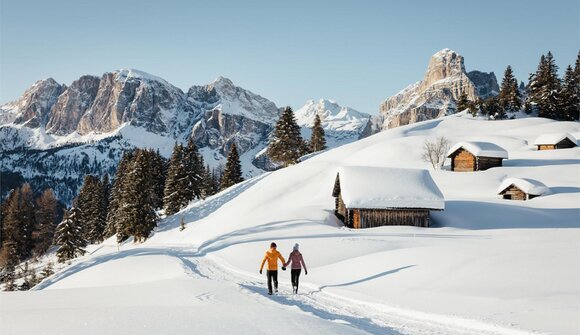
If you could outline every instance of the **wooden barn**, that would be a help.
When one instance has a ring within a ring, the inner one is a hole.
[[[444,210],[444,197],[427,170],[371,167],[343,167],[338,170],[332,194],[335,198],[335,215],[344,222],[346,226],[353,228],[367,228],[390,225],[407,225],[423,227],[429,227],[429,214],[431,210]]]
[[[550,134],[544,134],[540,136],[535,140],[534,144],[538,150],[548,150],[561,149],[572,148],[577,146],[577,140],[571,135],[567,133],[552,133]]]
[[[460,172],[477,171],[481,171],[496,167],[501,167],[503,160],[508,158],[508,154],[506,150],[495,144],[487,142],[459,142],[452,147],[447,153],[447,157],[451,159],[451,170]]]
[[[498,190],[498,194],[502,196],[504,200],[505,199],[516,200],[528,200],[550,192],[547,186],[542,183],[538,181],[530,179],[518,178],[506,178],[501,184]]]

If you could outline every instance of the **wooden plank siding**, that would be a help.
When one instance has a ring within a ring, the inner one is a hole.
[[[503,199],[516,200],[526,200],[528,195],[516,186],[512,184],[499,194],[503,196]]]
[[[502,166],[503,158],[489,157],[476,157],[476,171],[482,171],[495,167],[500,167]]]
[[[458,172],[464,172],[481,171],[486,170],[490,168],[502,166],[503,158],[489,157],[485,157],[481,156],[477,157],[472,154],[468,151],[462,148],[461,148],[454,152],[451,156],[451,170]]]
[[[550,144],[538,145],[538,150],[547,150],[564,149],[576,147],[577,145],[569,139],[567,138],[566,138],[555,144]]]
[[[503,199],[516,200],[529,200],[539,196],[539,195],[528,194],[523,191],[519,188],[513,184],[508,187],[498,194],[503,196]]]
[[[423,227],[429,227],[429,209],[360,209],[360,228],[369,228],[383,226],[405,225]]]
[[[461,148],[455,152],[452,156],[452,171],[463,172],[474,171],[476,167],[476,160],[475,156],[465,149]]]

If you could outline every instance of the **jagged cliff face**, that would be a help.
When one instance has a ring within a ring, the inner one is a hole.
[[[47,132],[59,135],[65,135],[71,133],[77,129],[80,119],[90,107],[94,101],[98,91],[100,80],[98,77],[86,75],[75,81],[57,98],[57,102],[53,105],[51,114],[46,126]]]
[[[380,106],[380,117],[374,122],[380,122],[380,129],[387,129],[407,124],[437,118],[455,112],[455,103],[464,92],[468,98],[473,101],[478,97],[485,97],[497,92],[497,82],[493,73],[472,72],[471,76],[466,72],[463,57],[454,51],[447,49],[443,49],[432,56],[423,80],[408,87],[394,96],[384,101]]]
[[[218,150],[225,156],[234,141],[241,153],[247,152],[262,142],[267,141],[267,137],[273,128],[278,118],[278,107],[271,101],[251,92],[235,86],[228,78],[220,77],[210,84],[203,86],[192,86],[189,90],[187,95],[189,103],[195,108],[202,111],[201,119],[193,126],[192,135],[196,142],[200,146]]]
[[[0,121],[2,124],[12,122],[25,125],[29,127],[38,127],[45,124],[51,109],[56,102],[59,96],[66,88],[66,86],[58,84],[54,79],[51,78],[38,81],[34,84],[16,101],[2,106],[0,110]]]

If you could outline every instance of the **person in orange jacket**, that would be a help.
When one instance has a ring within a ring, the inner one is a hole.
[[[277,272],[278,258],[282,263],[284,265],[286,261],[278,250],[277,252],[277,245],[273,241],[270,245],[270,249],[266,252],[261,264],[259,272],[261,275],[265,263],[268,262],[266,268],[267,272],[268,290],[268,294],[272,296],[272,280],[274,283],[274,288],[275,292],[278,292],[278,283]],[[282,270],[286,270],[285,266],[283,266],[282,265]]]

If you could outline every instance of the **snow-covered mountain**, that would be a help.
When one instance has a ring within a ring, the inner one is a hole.
[[[494,72],[486,73],[478,71],[466,72],[463,56],[450,49],[443,49],[431,57],[423,80],[410,85],[395,95],[385,100],[380,106],[380,117],[375,121],[377,130],[390,128],[425,120],[437,118],[455,112],[455,103],[464,92],[472,102],[478,97],[483,98],[498,94],[499,89]]]
[[[579,160],[580,148],[538,151],[532,144],[539,134],[566,132],[580,138],[580,123],[535,118],[495,121],[477,119],[463,113],[391,129],[320,154],[294,166],[264,174],[234,186],[162,220],[145,244],[127,242],[117,246],[115,238],[88,247],[88,253],[69,264],[59,264],[55,274],[42,282],[32,292],[0,293],[0,321],[4,328],[18,334],[109,333],[135,334],[230,333],[259,334],[275,329],[277,334],[376,334],[517,335],[550,334],[579,334],[580,272],[578,266],[580,227],[578,201],[580,195]],[[509,152],[503,166],[476,172],[451,172],[449,159],[442,170],[428,171],[445,198],[445,210],[431,212],[432,227],[388,226],[357,230],[345,228],[334,214],[335,201],[331,194],[339,167],[354,166],[430,169],[430,164],[421,159],[424,142],[445,135],[452,144],[465,141],[491,141]],[[280,292],[273,296],[266,295],[266,277],[258,273],[261,258],[273,240],[285,258],[298,242],[309,272],[301,275],[299,294],[291,295],[290,272],[279,271]],[[551,192],[528,201],[507,200],[498,195],[498,188],[507,178],[534,179],[546,185]],[[69,321],[62,323],[62,310],[68,311]],[[55,259],[51,254],[34,267]],[[179,229],[183,218],[186,229]]]
[[[317,101],[308,100],[303,107],[295,111],[295,115],[298,125],[303,126],[302,133],[303,137],[310,138],[315,116],[319,115],[323,129],[324,129],[328,147],[334,147],[355,141],[363,137],[367,136],[370,126],[371,115],[359,112],[349,107],[343,107],[331,100],[321,99]]]
[[[270,100],[233,84],[231,80],[221,77],[207,85],[191,87],[186,93],[159,77],[135,69],[123,69],[100,76],[83,75],[69,86],[59,84],[51,78],[34,83],[17,101],[0,106],[0,151],[1,172],[11,172],[9,179],[15,174],[31,182],[36,191],[50,186],[55,189],[58,197],[67,202],[75,195],[85,174],[113,173],[123,151],[137,147],[157,148],[164,156],[169,157],[175,141],[186,142],[189,137],[194,138],[207,164],[215,168],[225,163],[225,158],[232,143],[237,144],[245,177],[252,177],[274,167],[265,154],[268,138],[279,116],[279,108]],[[356,140],[360,137],[361,128],[368,116],[348,108],[344,109],[328,101],[323,103],[329,131],[329,148]],[[308,125],[304,123],[306,135]]]

